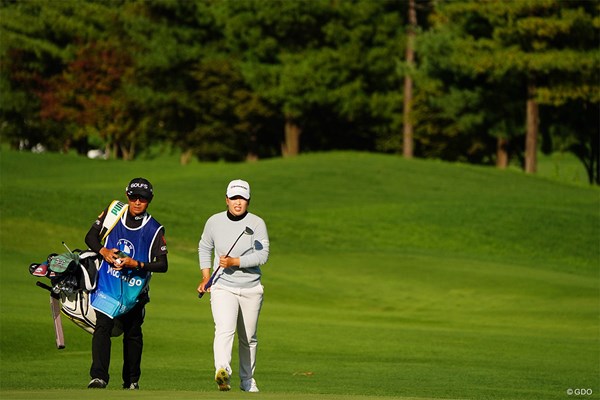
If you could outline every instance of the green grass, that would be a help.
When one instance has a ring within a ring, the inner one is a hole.
[[[583,185],[585,185],[589,183],[588,175],[581,161],[575,157],[572,153],[566,153],[558,152],[549,155],[539,154],[538,157],[538,168],[537,172],[538,176],[546,177],[552,179],[562,182]]]
[[[264,269],[265,301],[259,324],[259,357],[256,376],[263,399],[516,399],[564,399],[568,388],[592,388],[596,399],[600,393],[600,275],[600,191],[594,187],[488,168],[350,152],[305,155],[292,159],[276,159],[247,164],[197,163],[182,167],[170,157],[132,162],[89,160],[70,155],[1,152],[0,159],[0,399],[130,398],[120,387],[121,343],[113,341],[110,391],[82,391],[89,379],[91,336],[65,321],[66,350],[55,350],[46,293],[37,288],[27,269],[29,263],[43,260],[49,253],[63,251],[61,240],[73,248],[84,246],[83,237],[99,212],[114,198],[123,198],[124,187],[133,176],[145,176],[154,184],[156,196],[149,211],[166,226],[170,266],[169,273],[154,276],[144,329],[145,343],[139,399],[248,398],[237,390],[219,394],[212,379],[212,320],[207,299],[198,300],[194,292],[198,282],[197,243],[207,216],[223,209],[226,182],[242,176],[251,182],[253,195],[251,210],[266,219],[271,241],[271,257]]]

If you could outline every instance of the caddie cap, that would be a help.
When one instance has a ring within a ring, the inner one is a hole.
[[[227,187],[226,195],[228,198],[232,198],[236,196],[240,196],[247,200],[250,200],[250,185],[246,181],[239,179],[230,182]]]
[[[127,196],[138,195],[150,200],[153,198],[153,187],[151,183],[147,180],[143,178],[134,178],[129,183],[126,188],[126,192]]]

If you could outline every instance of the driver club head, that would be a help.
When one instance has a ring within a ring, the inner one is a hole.
[[[248,235],[253,235],[254,233],[254,232],[250,227],[246,226],[245,229],[244,233]]]

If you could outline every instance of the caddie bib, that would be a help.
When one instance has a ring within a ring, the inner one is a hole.
[[[92,307],[112,318],[125,314],[137,304],[139,295],[147,288],[151,277],[151,273],[142,269],[136,269],[124,268],[120,270],[114,269],[112,265],[103,260],[98,273],[98,281],[96,290],[92,293],[91,300]],[[133,229],[126,227],[125,223],[126,215],[122,215],[108,235],[106,239],[105,247],[110,249],[117,248],[128,256],[144,263],[149,262],[152,246],[162,226],[149,215],[146,215],[140,227]]]

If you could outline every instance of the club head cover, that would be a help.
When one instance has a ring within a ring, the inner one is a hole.
[[[29,266],[29,271],[31,275],[39,277],[48,277],[48,275],[50,271],[48,269],[48,265],[45,263],[40,264],[34,263]]]

